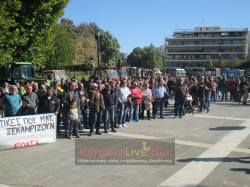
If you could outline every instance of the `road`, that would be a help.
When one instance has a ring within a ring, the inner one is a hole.
[[[175,138],[175,165],[136,165],[75,165],[75,141],[71,140],[59,138],[56,143],[36,146],[31,148],[0,151],[0,186],[31,187],[31,186],[48,187],[71,187],[75,186],[84,187],[158,187],[168,186],[189,187],[193,186],[206,187],[225,187],[229,186],[242,187],[250,187],[250,105],[243,106],[237,103],[218,103],[212,105],[210,113],[196,113],[193,115],[188,115],[180,119],[172,119],[171,115],[164,119],[150,120],[146,120],[130,124],[125,128],[118,129],[118,133],[111,133],[100,136],[87,137],[87,130],[81,133],[82,139],[97,138],[102,139],[115,138],[142,138],[146,139],[169,138]]]

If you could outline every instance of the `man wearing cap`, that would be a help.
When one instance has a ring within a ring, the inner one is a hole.
[[[123,79],[121,82],[120,88],[118,90],[118,100],[119,116],[119,123],[118,121],[119,127],[126,127],[125,121],[126,119],[127,110],[128,106],[128,98],[131,93],[129,89],[126,85],[126,83]]]

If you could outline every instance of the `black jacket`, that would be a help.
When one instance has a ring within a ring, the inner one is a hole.
[[[30,111],[33,111],[30,114],[38,113],[37,112],[38,107],[39,99],[36,93],[33,92],[30,94],[27,93],[22,96],[22,101],[24,105],[25,103],[25,107],[22,107]]]
[[[63,109],[65,112],[69,112],[70,108],[70,103],[71,105],[72,99],[70,97],[69,91],[66,91],[64,94],[63,98],[62,102],[63,100]],[[74,91],[73,97],[75,97],[77,103],[77,107],[80,111],[80,97],[78,91]]]
[[[104,108],[113,106],[116,104],[115,101],[114,95],[115,96],[112,90],[109,92],[105,89],[103,92],[103,97],[105,106],[106,107]]]
[[[200,83],[198,86],[197,92],[197,96],[200,98],[205,98],[205,84],[204,83]]]
[[[47,96],[43,96],[40,100],[39,111],[41,113],[52,113],[59,112],[60,108],[60,101],[57,97],[53,95],[49,100]]]

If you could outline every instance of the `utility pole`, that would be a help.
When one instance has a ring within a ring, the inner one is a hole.
[[[97,46],[97,53],[98,67],[98,78],[100,78],[100,32],[97,32],[96,36]]]

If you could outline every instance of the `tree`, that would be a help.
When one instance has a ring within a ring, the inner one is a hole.
[[[211,58],[209,60],[208,58],[207,65],[206,63],[207,68],[212,68],[213,66],[213,62]]]
[[[128,56],[128,64],[130,64],[130,66],[133,66],[147,68],[153,69],[154,68],[162,68],[163,66],[163,55],[160,49],[155,47],[151,44],[150,46],[146,47],[142,48],[144,49],[138,47],[133,50]]]
[[[55,40],[53,47],[54,47],[54,52],[50,57],[46,64],[46,67],[49,68],[61,68],[68,65],[72,64],[74,57],[75,57],[76,41],[74,37],[68,28],[69,26],[63,23],[57,25]]]
[[[226,67],[226,63],[224,59],[221,59],[219,63],[219,67],[221,68],[225,68]]]
[[[77,37],[75,52],[75,55],[74,59],[73,64],[84,64],[88,66],[91,62],[92,61],[97,61],[97,46],[96,41],[94,36],[91,35],[86,37],[80,36]]]
[[[236,57],[233,63],[233,67],[240,67],[244,62],[244,61],[240,59],[237,57]]]
[[[85,23],[81,23],[77,28],[77,31],[78,35],[86,37],[87,36],[94,36],[97,34],[95,33],[102,32],[104,31],[98,27],[95,23],[88,23],[90,24]]]
[[[48,59],[48,58],[53,51],[53,41],[54,43],[56,25],[59,17],[63,14],[63,10],[68,2],[68,0],[56,0],[44,1],[22,0],[2,0],[0,6],[0,51],[1,55],[0,58],[1,62],[6,62],[10,60],[23,61],[31,61],[38,66],[42,66]]]
[[[136,48],[134,48],[132,52],[129,54],[127,58],[128,64],[130,66],[142,67],[144,52],[144,50],[142,48],[138,47]]]
[[[99,42],[100,47],[100,51],[101,59],[102,64],[107,65],[116,65],[120,59],[120,54],[119,50],[120,46],[116,38],[113,37],[111,33],[107,32],[103,32],[99,34],[101,35],[100,36],[99,40],[96,36],[97,42]]]

